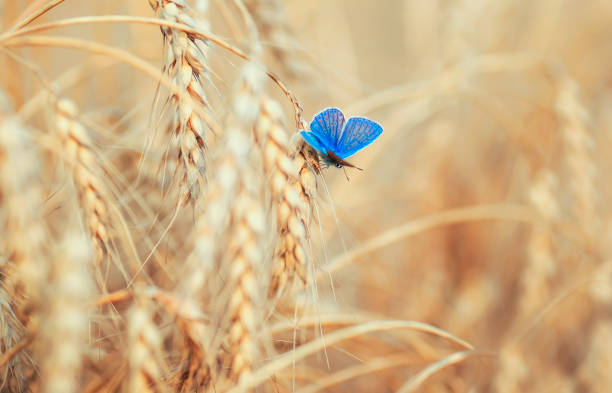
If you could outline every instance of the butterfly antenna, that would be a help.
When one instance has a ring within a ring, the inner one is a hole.
[[[349,183],[350,181],[350,179],[349,178],[345,167],[343,167],[343,170],[346,178]]]

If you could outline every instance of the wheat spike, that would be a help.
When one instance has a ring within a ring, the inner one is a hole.
[[[542,302],[549,298],[550,285],[549,281],[556,269],[553,252],[553,240],[550,225],[559,215],[558,203],[555,197],[556,177],[551,171],[543,170],[536,174],[529,195],[531,204],[545,221],[540,224],[534,226],[530,235],[527,251],[527,265],[522,274],[521,281],[523,289],[519,304],[521,318],[529,318],[542,306]]]
[[[607,391],[609,386],[612,386],[612,376],[610,372],[612,365],[612,320],[608,319],[597,322],[593,329],[594,329],[593,335],[591,336],[587,355],[585,359],[581,364],[578,376],[591,393],[603,393]]]
[[[292,32],[285,7],[282,1],[278,0],[246,0],[245,3],[251,13],[261,35],[261,39],[271,44],[270,50],[273,57],[278,61],[286,75],[292,78],[301,78],[308,79],[304,76],[311,71],[299,58],[296,49],[298,44]]]
[[[264,167],[268,180],[267,184],[270,191],[272,210],[276,219],[276,231],[278,238],[274,254],[269,296],[274,296],[283,290],[287,284],[295,278],[299,278],[305,285],[307,281],[307,271],[306,267],[308,234],[306,223],[310,218],[309,207],[303,197],[302,186],[299,182],[298,172],[294,161],[291,157],[288,146],[288,136],[283,121],[282,108],[274,101],[266,97],[262,102],[261,111],[255,127],[257,140],[261,147],[264,157]]]
[[[25,331],[24,327],[19,321],[15,312],[16,307],[15,300],[16,296],[9,294],[6,289],[4,282],[0,282],[0,353],[5,354],[17,346],[25,338]],[[26,378],[24,372],[24,363],[29,358],[24,354],[18,353],[9,360],[5,364],[0,366],[0,390],[4,391],[13,392],[24,391],[26,384]],[[8,270],[7,266],[0,266],[0,276],[4,276],[8,275]]]
[[[598,224],[596,199],[597,191],[595,186],[596,174],[596,167],[592,156],[593,140],[588,127],[589,121],[589,114],[580,100],[579,84],[567,76],[562,76],[559,81],[556,105],[557,114],[560,121],[561,133],[564,139],[565,157],[572,195],[575,201],[575,214],[585,232],[592,236]]]
[[[86,267],[91,264],[92,258],[91,252],[88,242],[81,236],[70,232],[58,246],[57,254],[53,258],[48,285],[46,292],[48,303],[42,324],[41,335],[41,379],[44,383],[42,390],[47,393],[67,393],[80,391],[78,380],[82,364],[81,358],[85,351],[89,320],[88,309],[92,293],[92,283]]]
[[[107,194],[102,180],[102,172],[92,149],[91,141],[86,129],[77,118],[77,109],[73,102],[63,98],[57,103],[56,125],[58,134],[62,140],[62,144],[64,151],[64,158],[68,165],[72,168],[74,181],[92,240],[96,263],[99,264],[108,253],[109,229],[109,207],[105,198]]]
[[[213,361],[207,350],[210,343],[210,334],[205,324],[206,316],[199,310],[199,305],[187,297],[182,297],[176,294],[162,291],[155,287],[150,287],[145,290],[146,295],[152,299],[174,317],[177,326],[183,337],[183,345],[181,349],[180,364],[175,378],[176,392],[189,392],[201,389],[207,389],[215,379]]]
[[[136,301],[128,315],[127,321],[128,349],[127,356],[129,360],[128,387],[130,392],[163,392],[168,391],[160,379],[167,373],[164,363],[162,347],[163,338],[152,320],[152,308],[150,303],[144,295],[137,291],[136,297]]]
[[[215,169],[206,197],[206,210],[198,222],[196,246],[191,258],[192,277],[189,285],[191,293],[201,291],[203,283],[216,301],[210,307],[227,310],[225,315],[216,315],[222,319],[214,324],[221,324],[225,333],[224,339],[226,350],[222,352],[220,362],[229,368],[223,372],[226,381],[236,381],[248,374],[258,358],[257,334],[260,322],[262,283],[259,279],[264,266],[263,239],[266,225],[265,212],[263,208],[263,185],[261,181],[261,153],[254,142],[252,130],[259,112],[260,93],[263,83],[263,77],[259,64],[247,62],[242,71],[242,77],[232,104],[232,111],[228,126],[221,144],[219,157],[213,165]],[[206,280],[207,274],[222,274],[228,280],[222,288],[213,280]],[[217,343],[215,353],[220,351],[222,343]]]
[[[226,263],[228,263],[229,277],[233,289],[228,303],[229,327],[227,332],[230,357],[230,366],[228,378],[238,380],[249,374],[258,358],[259,349],[257,342],[258,331],[261,321],[262,292],[265,282],[260,281],[264,258],[263,244],[266,225],[265,212],[263,206],[263,186],[258,170],[262,170],[261,155],[254,143],[254,137],[251,132],[259,112],[260,92],[263,82],[263,75],[257,63],[249,63],[243,68],[239,91],[234,99],[233,107],[234,115],[233,125],[228,131],[228,142],[230,149],[234,150],[238,184],[234,201],[230,210],[231,227],[227,247]]]
[[[178,139],[178,155],[179,167],[182,171],[181,178],[182,196],[190,199],[194,202],[200,197],[205,181],[206,158],[205,151],[205,132],[207,127],[211,128],[211,116],[209,115],[208,102],[205,91],[205,83],[208,79],[208,72],[206,66],[207,61],[205,57],[206,45],[204,41],[189,34],[171,28],[161,27],[164,40],[165,60],[163,71],[172,79],[174,83],[187,93],[192,100],[187,100],[175,95],[170,98],[174,108],[170,135]],[[201,29],[205,28],[205,23],[193,17],[185,1],[181,0],[148,0],[151,6],[160,19],[183,24],[189,27]],[[194,109],[194,105],[200,105],[208,116],[203,119]]]
[[[26,337],[26,329],[35,330],[36,321],[31,321],[39,310],[42,299],[41,291],[47,274],[47,260],[44,247],[46,233],[42,211],[44,196],[39,177],[41,170],[39,152],[29,129],[12,113],[7,98],[0,91],[0,197],[2,208],[0,219],[0,353],[6,353]],[[30,357],[22,351],[11,358],[0,370],[0,390],[21,391],[26,387],[24,369],[31,366]]]
[[[504,346],[499,356],[499,369],[493,381],[494,391],[498,393],[511,393],[519,391],[521,386],[529,377],[529,370],[525,362],[525,356],[522,349],[517,344],[512,344]]]

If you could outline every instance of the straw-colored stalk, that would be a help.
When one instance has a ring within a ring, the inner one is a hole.
[[[206,66],[206,46],[205,42],[194,36],[172,28],[162,27],[165,56],[163,70],[179,88],[188,94],[191,100],[184,99],[177,95],[170,97],[173,109],[170,137],[178,139],[178,169],[180,174],[181,196],[190,199],[193,203],[200,197],[205,181],[206,158],[205,153],[205,129],[210,126],[210,118],[202,118],[194,108],[196,104],[208,114],[208,102],[205,91],[205,83],[208,79],[208,72]],[[205,23],[192,17],[188,6],[184,0],[148,0],[151,6],[159,18],[168,21],[183,24],[191,28],[204,29]]]
[[[93,262],[89,244],[82,236],[72,233],[64,237],[53,259],[46,294],[48,301],[41,326],[45,328],[40,330],[41,338],[41,379],[44,383],[41,389],[47,393],[67,393],[79,391],[79,376],[82,365],[82,356],[85,352],[89,321],[88,310],[90,306],[92,291],[92,283],[87,268]]]
[[[66,99],[62,99],[57,103],[56,125],[58,134],[62,141],[64,161],[72,168],[74,182],[92,241],[96,265],[99,264],[108,253],[109,213],[109,207],[105,198],[108,194],[102,180],[103,172],[97,160],[93,150],[91,140],[86,129],[77,118],[78,111],[74,103]]]
[[[303,187],[299,182],[298,173],[295,163],[291,157],[288,146],[288,134],[283,123],[283,115],[282,110],[278,103],[270,99],[263,99],[261,110],[255,129],[257,141],[263,151],[264,167],[271,198],[272,211],[276,219],[276,227],[277,239],[273,259],[272,274],[269,291],[269,296],[274,296],[283,290],[287,284],[297,278],[306,285],[307,279],[307,262],[308,234],[306,224],[310,216],[308,210],[309,206],[302,196]]]

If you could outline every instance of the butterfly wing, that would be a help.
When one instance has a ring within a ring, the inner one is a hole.
[[[338,142],[341,136],[343,127],[345,123],[345,119],[343,114],[338,108],[329,108],[322,111],[315,116],[310,124],[310,129],[312,133],[316,134],[320,141],[324,143],[331,150],[335,150],[338,145]]]
[[[335,153],[341,158],[344,159],[354,154],[358,151],[364,148],[373,142],[383,131],[382,127],[377,123],[366,118],[354,117],[349,119],[344,128],[342,134],[340,141],[337,144]]]
[[[334,150],[325,144],[325,142],[321,141],[317,134],[311,132],[301,131],[300,133],[304,140],[312,147],[316,150],[326,155],[327,150]]]

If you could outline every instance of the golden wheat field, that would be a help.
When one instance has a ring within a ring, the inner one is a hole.
[[[612,188],[607,178],[612,168],[612,0],[106,0],[0,0],[0,392],[215,392],[380,392],[609,393],[612,389]],[[315,114],[328,107],[339,107],[347,117],[364,116],[381,124],[385,132],[349,161],[364,170],[331,167],[301,136]]]

